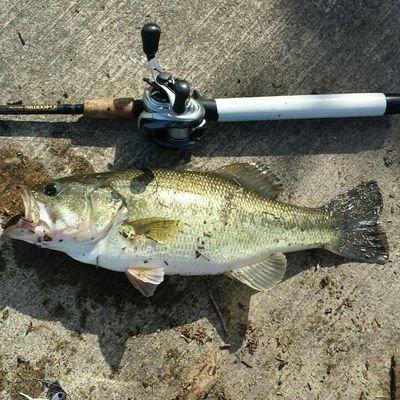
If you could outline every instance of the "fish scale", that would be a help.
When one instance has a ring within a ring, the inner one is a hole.
[[[307,248],[312,245],[329,243],[336,235],[333,219],[324,210],[306,209],[273,201],[263,198],[257,194],[241,187],[236,183],[214,174],[184,171],[153,170],[154,179],[141,194],[132,194],[130,189],[136,176],[132,178],[123,172],[124,179],[116,179],[114,187],[127,201],[130,218],[139,219],[155,216],[176,219],[181,222],[182,227],[174,242],[162,247],[154,243],[146,241],[131,251],[146,258],[162,257],[169,260],[172,256],[194,262],[202,256],[215,263],[235,263],[240,259],[245,266],[248,257],[255,259],[277,250],[282,251],[291,246],[296,249]],[[197,253],[199,238],[205,242],[199,258]],[[228,207],[226,198],[230,199]]]

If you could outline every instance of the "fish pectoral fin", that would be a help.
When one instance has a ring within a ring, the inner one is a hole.
[[[163,243],[164,244],[173,240],[179,231],[180,222],[176,220],[172,220],[161,218],[147,218],[138,220],[126,222],[123,224],[126,230],[130,227],[132,233],[134,232],[135,235],[142,235],[159,243]]]
[[[226,273],[229,276],[245,284],[258,291],[262,291],[271,288],[283,279],[286,269],[287,261],[285,255],[281,253],[276,253],[269,256],[264,260],[255,264],[243,267]]]
[[[255,192],[267,198],[275,198],[282,190],[282,184],[279,178],[274,174],[270,170],[266,164],[257,162],[251,163],[236,163],[224,166],[215,171],[218,175],[224,176],[225,178],[232,179],[242,186]]]
[[[164,279],[164,268],[145,268],[141,266],[132,266],[125,271],[126,275],[133,286],[141,292],[144,296],[149,297],[153,295],[157,287]]]

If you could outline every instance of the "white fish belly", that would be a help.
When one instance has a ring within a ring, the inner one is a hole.
[[[183,261],[177,260],[173,260],[169,261],[164,261],[164,273],[167,275],[211,275],[222,274],[233,269],[231,266],[221,263],[220,264],[211,262],[206,260]]]
[[[164,275],[209,275],[222,274],[233,269],[234,267],[224,264],[213,263],[206,260],[196,260],[192,261],[186,260],[176,260],[169,258],[161,260],[162,259],[153,259],[149,260],[141,257],[122,256],[116,257],[106,254],[99,254],[96,261],[98,266],[115,271],[123,272],[127,269],[134,266],[139,266],[143,268],[164,268]]]

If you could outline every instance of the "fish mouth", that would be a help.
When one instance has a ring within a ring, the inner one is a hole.
[[[24,214],[15,217],[11,219],[4,230],[4,234],[11,238],[25,241],[29,243],[36,244],[42,247],[47,247],[53,241],[52,234],[53,221],[51,219],[54,215],[54,213],[48,205],[36,199],[34,194],[29,187],[22,186],[18,188],[21,194],[24,206]]]
[[[17,223],[11,227],[7,228],[7,232],[10,237],[38,244],[42,247],[47,247],[56,242],[63,241],[68,238],[72,238],[77,241],[82,241],[80,237],[86,226],[79,223],[79,221],[69,226],[68,223],[57,217],[56,211],[51,203],[42,198],[33,191],[28,186],[20,186],[19,189],[24,205],[24,215],[21,215]]]
[[[20,217],[20,228],[32,228],[36,226],[40,223],[40,215],[38,207],[33,195],[30,189],[25,186],[19,188],[23,202],[24,206],[24,215]]]
[[[37,200],[36,200],[30,188],[22,185],[19,189],[23,201],[24,207],[24,215],[21,215],[15,227],[21,230],[34,235],[37,233],[37,228],[40,228],[40,232],[48,237],[48,233],[50,232],[51,219],[53,214],[47,205]]]
[[[88,242],[93,243],[102,239],[110,230],[114,224],[112,220],[107,226],[100,229],[90,219],[90,203],[86,204],[84,210],[80,212],[67,207],[64,209],[48,200],[39,192],[26,186],[20,186],[19,189],[24,205],[24,214],[13,218],[13,223],[9,222],[5,230],[5,234],[12,238],[22,240],[31,243],[37,244],[42,247],[59,246],[60,241],[66,243],[70,241],[77,242]]]

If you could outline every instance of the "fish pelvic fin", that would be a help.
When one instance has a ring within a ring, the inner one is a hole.
[[[337,235],[335,241],[324,248],[336,254],[364,262],[383,264],[388,260],[389,254],[389,248],[386,235],[380,228],[379,223],[379,216],[382,210],[383,206],[382,194],[376,181],[370,181],[362,183],[356,187],[332,199],[324,208],[336,222]]]
[[[149,297],[153,296],[154,293],[159,284],[164,281],[164,268],[145,268],[139,265],[128,268],[125,272],[126,275],[133,286],[141,292],[144,296]]]
[[[250,163],[235,163],[224,166],[213,172],[228,179],[234,180],[236,182],[241,186],[253,191],[264,197],[274,199],[282,190],[282,184],[280,180],[269,168],[266,164],[259,162],[254,162]]]
[[[282,280],[286,271],[287,261],[285,255],[280,253],[270,255],[265,259],[257,263],[228,272],[225,274],[237,280],[258,291],[264,291],[274,286]]]

